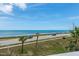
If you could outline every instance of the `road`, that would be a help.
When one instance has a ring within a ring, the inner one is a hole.
[[[18,44],[18,45],[5,46],[5,47],[1,47],[0,49],[12,48],[12,47],[21,46],[21,44]],[[50,38],[53,38],[53,39],[59,39],[59,38],[62,38],[60,36],[68,36],[68,35],[57,35],[57,36],[54,36]],[[34,40],[33,41],[31,40],[26,42],[24,45],[26,45],[26,44],[31,44],[36,42],[33,42]],[[44,41],[48,41],[48,39],[45,38],[45,39],[44,38],[39,40],[39,42],[44,42]],[[19,41],[17,42],[16,43],[20,43]],[[50,39],[51,41],[52,39]],[[49,37],[46,37],[49,38]],[[13,40],[12,40],[13,41]],[[31,42],[32,41],[32,42]],[[15,42],[14,43],[15,43]]]
[[[20,43],[19,38],[14,38],[16,39],[6,40],[0,41],[0,45],[7,45]],[[48,39],[57,37],[64,36],[69,36],[69,34],[59,34],[55,36],[50,35],[46,36],[39,36],[39,40],[48,40]],[[27,39],[26,42],[28,42],[36,40],[36,37],[31,38],[33,39]]]

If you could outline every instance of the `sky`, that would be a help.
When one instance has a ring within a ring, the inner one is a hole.
[[[0,3],[0,30],[68,30],[72,29],[73,25],[73,23],[77,26],[79,26],[79,4],[77,3]]]

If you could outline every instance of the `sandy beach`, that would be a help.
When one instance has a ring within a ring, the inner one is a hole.
[[[6,39],[1,39],[0,41],[0,45],[7,45],[20,43],[19,38],[8,38],[10,39],[6,38],[8,39],[4,38]],[[39,40],[46,40],[47,38],[47,40],[51,38],[61,37],[66,36],[70,36],[70,34],[57,34],[56,36],[48,35],[43,36],[39,36]],[[36,40],[36,39],[35,35],[33,38],[25,40],[27,41],[25,42],[28,42]]]

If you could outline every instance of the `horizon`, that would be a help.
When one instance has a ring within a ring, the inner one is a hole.
[[[0,30],[71,30],[73,26],[72,24],[74,23],[76,26],[79,26],[79,19],[78,21],[79,17],[79,11],[78,13],[79,9],[79,3],[0,3]]]
[[[1,31],[9,31],[7,30],[0,30]],[[13,31],[19,31],[17,30],[10,30]],[[58,32],[57,28],[56,30],[54,28],[55,32],[57,29]],[[27,30],[22,30],[25,31],[29,31]],[[64,30],[59,30],[62,31],[66,31]],[[48,31],[52,31],[54,30],[50,30]],[[22,31],[21,28],[20,30]],[[39,31],[41,30],[36,30]],[[71,30],[66,30],[69,31]],[[30,31],[31,31],[31,30],[30,29]],[[46,29],[46,31],[47,31],[47,30]]]

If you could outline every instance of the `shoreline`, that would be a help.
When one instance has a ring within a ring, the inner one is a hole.
[[[17,38],[21,37],[25,36],[23,37],[30,36],[34,36],[32,37],[36,36],[36,32],[35,34],[33,34],[21,35],[9,36],[4,36],[0,37],[0,39],[2,39],[7,38],[5,39],[10,38]],[[39,36],[52,35],[53,36],[60,35],[63,34],[61,35],[66,34],[71,34],[66,32],[64,33],[39,33]]]

